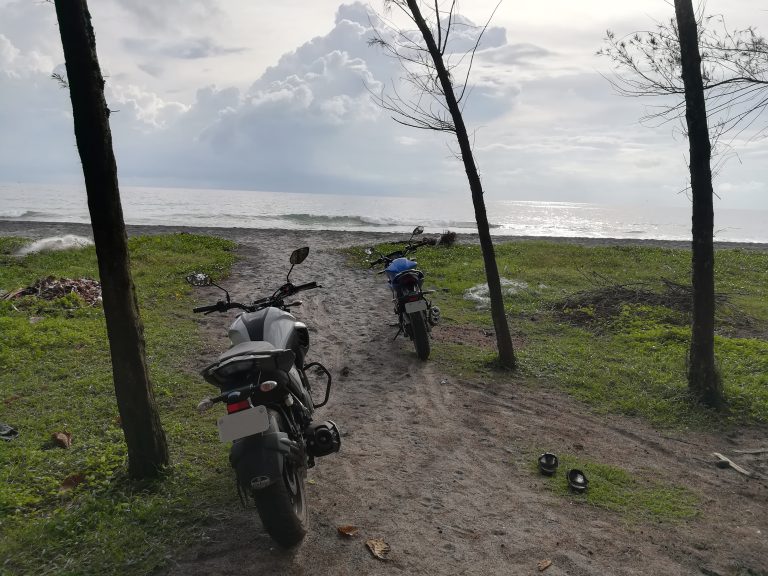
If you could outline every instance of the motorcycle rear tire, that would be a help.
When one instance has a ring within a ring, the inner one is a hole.
[[[420,312],[415,312],[408,315],[411,327],[411,335],[418,358],[422,360],[427,360],[430,354],[430,343],[424,315]]]
[[[286,459],[283,466],[283,478],[268,487],[253,492],[255,503],[263,525],[268,534],[282,547],[290,548],[300,544],[307,532],[307,511],[305,477],[305,471],[299,468],[293,463]],[[281,431],[284,426],[280,425]]]

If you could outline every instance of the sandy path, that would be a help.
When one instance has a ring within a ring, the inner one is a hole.
[[[310,473],[309,499],[311,531],[302,546],[289,552],[276,548],[262,529],[254,510],[241,510],[232,486],[232,506],[224,523],[212,525],[203,542],[173,559],[168,575],[324,574],[345,575],[373,574],[454,575],[537,574],[537,561],[551,559],[547,576],[605,574],[765,574],[768,545],[768,487],[764,480],[749,480],[732,471],[711,467],[709,453],[766,445],[765,429],[739,433],[681,434],[655,430],[643,422],[626,417],[597,415],[555,389],[527,387],[510,378],[496,383],[459,379],[444,372],[435,362],[418,362],[410,342],[393,338],[388,290],[381,276],[346,268],[335,247],[370,243],[384,236],[341,233],[233,231],[243,258],[226,284],[234,295],[258,297],[281,282],[290,250],[307,243],[313,248],[308,259],[292,275],[293,282],[319,281],[325,289],[306,293],[296,315],[310,326],[312,342],[309,360],[320,360],[332,370],[335,382],[329,406],[318,410],[318,418],[333,418],[343,430],[342,452],[322,459]],[[685,484],[702,496],[702,515],[693,521],[670,525],[626,521],[616,514],[553,495],[531,468],[530,455],[542,449],[574,453],[642,475],[652,470],[670,483]],[[224,349],[226,320],[209,316],[204,320],[213,351]],[[366,538],[381,538],[392,546],[389,562],[372,558],[363,544]],[[361,528],[357,537],[343,540],[335,529],[345,523]],[[743,457],[744,464],[767,472],[764,459]]]
[[[312,327],[311,359],[323,360],[334,372],[335,386],[330,404],[319,411],[318,418],[334,418],[344,430],[342,452],[321,460],[310,474],[311,533],[298,551],[282,552],[264,535],[252,513],[232,510],[242,530],[233,541],[229,524],[226,537],[190,552],[170,574],[391,574],[533,574],[540,559],[554,560],[547,574],[700,574],[700,566],[727,575],[737,564],[755,568],[763,565],[768,521],[765,484],[746,481],[734,473],[703,466],[709,452],[759,443],[759,433],[749,433],[746,438],[698,436],[678,441],[631,419],[590,415],[583,407],[558,392],[521,387],[512,380],[495,384],[455,380],[432,362],[418,362],[409,341],[393,339],[388,291],[381,276],[345,267],[341,256],[332,249],[348,241],[362,243],[359,236],[293,233],[274,238],[242,238],[244,260],[229,284],[243,289],[276,284],[261,278],[281,279],[289,250],[305,243],[313,247],[307,262],[294,270],[294,282],[318,279],[325,289],[307,294],[298,315]],[[627,523],[613,513],[567,502],[550,494],[531,470],[527,455],[542,447],[561,452],[577,452],[579,444],[587,457],[637,471],[668,467],[667,480],[688,483],[705,496],[703,519],[671,527]],[[382,538],[392,546],[391,560],[383,564],[370,556],[362,543],[368,538]],[[360,526],[359,537],[345,541],[336,534],[336,526],[345,524]],[[245,556],[230,553],[245,547],[251,552]],[[709,502],[706,492],[721,492]],[[350,369],[347,378],[340,375],[343,367]]]

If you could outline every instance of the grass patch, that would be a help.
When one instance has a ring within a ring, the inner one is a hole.
[[[690,401],[686,378],[686,361],[690,332],[688,311],[667,303],[665,280],[680,286],[690,285],[690,252],[686,250],[636,246],[590,247],[540,241],[519,241],[495,245],[500,275],[511,282],[505,293],[505,304],[518,359],[520,377],[556,384],[599,410],[640,415],[657,424],[674,427],[768,423],[768,253],[735,249],[717,251],[715,260],[716,290],[726,296],[717,311],[716,355],[730,411],[718,415]],[[493,330],[490,313],[465,296],[469,289],[485,282],[480,246],[456,245],[452,247],[423,247],[414,255],[425,274],[425,288],[439,289],[433,296],[453,334],[470,327]],[[457,373],[489,375],[492,371],[495,340],[491,338],[487,347],[451,342],[434,342],[433,357]],[[594,291],[607,285],[642,286],[644,297],[612,302],[609,316],[596,302],[588,299],[565,310],[562,303],[583,292]],[[349,250],[350,260],[363,267],[366,257],[362,249]],[[393,244],[377,247],[383,252],[394,250]]]
[[[649,481],[641,481],[622,468],[607,465],[579,458],[572,455],[560,456],[558,472],[553,476],[544,478],[545,485],[554,492],[575,502],[581,502],[616,512],[633,521],[675,522],[691,519],[699,514],[699,499],[695,493],[684,487]],[[590,482],[586,492],[582,494],[574,494],[568,487],[565,475],[566,471],[573,468],[582,470]],[[532,470],[538,475],[537,465],[533,463]],[[651,476],[653,471],[647,471],[646,476]]]
[[[235,260],[231,241],[187,234],[135,238],[130,239],[132,267],[144,325],[149,369],[174,464],[161,481],[149,484],[132,482],[125,477],[126,451],[115,400],[103,311],[100,306],[88,306],[74,294],[48,302],[31,297],[12,301],[0,301],[0,397],[3,421],[20,431],[17,440],[0,443],[0,572],[4,574],[145,574],[162,564],[171,549],[196,537],[203,526],[216,517],[216,508],[235,495],[226,466],[226,453],[216,439],[211,417],[199,417],[195,410],[196,401],[211,390],[191,369],[190,359],[203,346],[190,313],[193,303],[183,276],[195,268],[223,275]],[[13,291],[46,276],[98,278],[94,247],[16,257],[8,255],[22,243],[19,239],[0,238],[0,291]],[[71,449],[56,448],[50,435],[63,430],[72,434]],[[68,477],[78,479],[72,489],[62,489]]]

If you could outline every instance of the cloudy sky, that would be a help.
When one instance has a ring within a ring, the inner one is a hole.
[[[454,157],[455,146],[448,135],[411,129],[397,124],[371,100],[370,92],[398,88],[401,71],[398,64],[367,44],[382,0],[341,4],[338,0],[283,0],[276,2],[237,0],[100,0],[90,2],[101,65],[105,75],[115,149],[122,184],[280,191],[432,196],[468,194],[462,166]],[[673,16],[673,8],[663,0],[502,1],[474,63],[466,114],[488,198],[629,204],[685,205],[686,143],[677,124],[653,127],[638,123],[649,102],[617,96],[603,75],[610,74],[610,61],[595,56],[609,27],[620,35],[646,29]],[[65,71],[53,4],[39,0],[0,0],[0,182],[73,183],[82,179],[74,142],[69,97],[49,75]],[[768,208],[768,140],[734,141],[731,156],[715,182],[721,208]],[[730,28],[756,25],[763,35],[768,34],[768,11],[763,0],[709,0],[708,13],[724,13]],[[460,14],[470,23],[485,23],[497,1],[474,0],[459,3]],[[457,51],[470,40],[457,36]]]

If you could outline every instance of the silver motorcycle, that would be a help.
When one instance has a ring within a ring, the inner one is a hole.
[[[229,460],[236,473],[238,493],[244,505],[253,501],[265,529],[276,542],[285,547],[295,546],[303,540],[307,530],[307,506],[305,484],[307,470],[315,465],[315,459],[340,450],[340,432],[333,421],[313,422],[314,410],[327,404],[332,382],[331,373],[319,362],[304,363],[311,343],[306,325],[295,318],[290,310],[301,305],[301,301],[287,301],[300,292],[321,287],[315,282],[295,285],[289,281],[294,266],[304,261],[309,253],[309,247],[293,251],[290,257],[291,267],[284,283],[271,295],[247,304],[232,301],[228,292],[213,282],[208,274],[192,273],[185,279],[194,286],[215,286],[224,292],[226,298],[211,305],[194,308],[194,312],[207,314],[237,309],[243,310],[227,331],[232,346],[201,372],[205,380],[219,389],[221,394],[203,400],[197,407],[202,413],[220,402],[226,405],[227,414],[220,417],[217,423],[220,441],[232,443]],[[321,401],[315,402],[310,380],[319,388]]]

